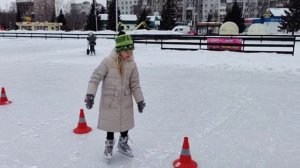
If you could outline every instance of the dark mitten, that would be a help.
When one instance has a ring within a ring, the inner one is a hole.
[[[141,113],[142,113],[144,108],[146,105],[144,101],[141,101],[137,103],[138,107],[138,111]]]
[[[91,94],[87,94],[85,100],[86,104],[86,108],[88,109],[92,109],[94,102],[94,98],[95,96]]]

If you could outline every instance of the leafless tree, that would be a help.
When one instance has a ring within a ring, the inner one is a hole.
[[[14,12],[16,11],[17,7],[16,6],[16,2],[11,2],[9,9],[9,11]]]
[[[65,1],[61,0],[55,0],[56,14],[57,16],[59,13],[60,9],[63,9],[63,2]]]
[[[34,3],[34,5],[36,16],[35,16],[37,21],[50,21],[53,13],[54,10],[55,12],[55,1],[53,0],[35,0]]]
[[[71,9],[71,4],[74,3],[74,0],[68,0],[63,2],[65,2],[63,5],[63,10],[65,13],[69,13]]]
[[[259,16],[258,15],[257,5],[259,5],[253,0],[248,0],[244,3],[246,3],[246,9],[244,15],[244,17],[248,17],[250,18],[257,17],[261,17]]]
[[[66,13],[65,17],[68,24],[71,30],[83,30],[86,23],[86,14],[83,12],[77,9],[71,9],[69,13]]]
[[[269,6],[269,0],[259,0],[258,3],[258,10],[259,8],[258,13],[259,17],[263,16],[266,10]]]
[[[6,29],[15,29],[16,18],[16,14],[15,10],[10,11],[9,9],[9,11],[5,11],[1,10],[0,13],[0,23],[1,27],[2,27]]]
[[[213,14],[212,17],[213,15],[213,21],[218,22],[219,20],[219,11],[216,10]]]
[[[202,16],[202,2],[203,4],[202,0],[197,0],[194,2],[195,6],[196,11],[195,9],[196,15],[196,19],[197,21],[201,21],[203,19]]]

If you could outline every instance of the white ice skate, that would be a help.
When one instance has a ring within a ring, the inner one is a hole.
[[[108,138],[105,142],[105,147],[104,156],[107,162],[108,162],[112,159],[113,151],[114,144],[114,140],[110,140]]]
[[[125,155],[129,157],[133,157],[133,153],[131,148],[128,144],[128,139],[129,139],[128,137],[124,137],[120,136],[118,143],[118,150],[119,148],[118,152]]]

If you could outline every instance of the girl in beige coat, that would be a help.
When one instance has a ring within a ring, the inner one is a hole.
[[[116,38],[116,46],[109,56],[103,59],[101,63],[94,71],[90,79],[85,100],[87,109],[92,109],[94,102],[94,98],[96,94],[98,86],[102,82],[100,105],[99,113],[98,128],[107,132],[104,155],[108,159],[112,158],[114,142],[114,132],[120,132],[121,136],[119,137],[118,146],[119,152],[133,158],[132,148],[128,144],[128,130],[134,127],[133,96],[137,103],[139,112],[142,113],[145,106],[143,94],[140,86],[138,69],[133,57],[133,52],[134,46],[131,37],[123,32],[120,32]]]

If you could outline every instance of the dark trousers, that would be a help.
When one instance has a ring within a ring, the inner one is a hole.
[[[113,140],[114,138],[114,132],[107,132],[107,136],[106,139]],[[126,132],[120,132],[121,136],[123,137],[127,137],[128,135],[128,131],[124,131]]]
[[[90,49],[92,55],[93,52],[95,55],[95,45],[90,45]]]

